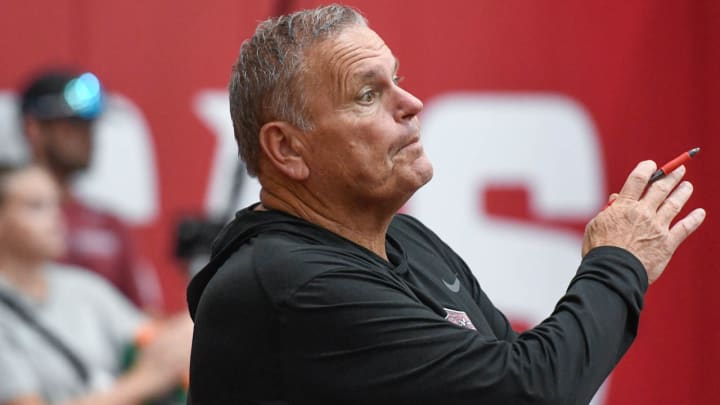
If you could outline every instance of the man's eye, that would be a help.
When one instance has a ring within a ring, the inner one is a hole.
[[[360,102],[365,103],[372,103],[374,100],[376,95],[374,91],[372,90],[367,90],[360,95],[359,100]]]
[[[393,77],[393,81],[395,85],[397,85],[404,80],[404,77],[402,76],[396,75]]]

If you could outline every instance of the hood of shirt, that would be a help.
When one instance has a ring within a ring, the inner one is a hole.
[[[373,255],[378,262],[391,267],[396,273],[403,273],[407,271],[407,260],[406,253],[389,233],[387,237],[387,251],[389,263],[365,248],[326,229],[302,219],[280,211],[272,210],[255,210],[257,203],[237,212],[234,219],[221,231],[213,242],[210,261],[204,268],[193,277],[187,288],[187,301],[190,314],[193,319],[202,294],[205,288],[218,270],[241,246],[260,234],[269,232],[282,233],[311,243],[344,247],[350,250],[362,251],[366,255]]]

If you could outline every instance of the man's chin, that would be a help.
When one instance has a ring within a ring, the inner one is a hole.
[[[418,189],[428,183],[432,178],[434,173],[434,169],[432,164],[428,158],[424,153],[415,163],[417,172],[419,179],[419,184]]]
[[[426,160],[426,164],[421,166],[416,165],[421,162],[415,162],[416,166],[413,167],[412,180],[409,184],[408,191],[407,199],[409,200],[412,195],[425,185],[432,179],[433,175],[433,168],[429,161]]]

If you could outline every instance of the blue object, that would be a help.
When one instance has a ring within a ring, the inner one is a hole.
[[[64,92],[64,100],[76,116],[86,119],[95,119],[102,112],[104,105],[104,99],[101,85],[99,79],[93,73],[87,72],[71,80],[65,85]]]

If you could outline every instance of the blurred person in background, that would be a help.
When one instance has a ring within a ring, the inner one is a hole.
[[[0,163],[0,405],[75,404],[135,404],[158,396],[179,385],[188,371],[191,328],[185,318],[178,318],[154,325],[155,335],[137,354],[131,366],[126,364],[127,351],[147,320],[127,299],[101,277],[78,268],[54,263],[65,251],[64,228],[60,206],[61,190],[49,172],[37,165],[10,166]]]
[[[73,178],[87,170],[91,163],[93,146],[93,124],[102,112],[104,104],[104,93],[98,78],[92,73],[77,74],[71,71],[55,69],[34,76],[22,91],[21,100],[22,125],[33,160],[47,168],[61,185],[62,195],[62,205],[68,229],[68,249],[61,261],[94,271],[107,279],[136,305],[150,312],[157,312],[163,305],[162,295],[156,272],[148,265],[143,265],[136,251],[128,227],[114,216],[85,204],[73,196],[71,188]]]

